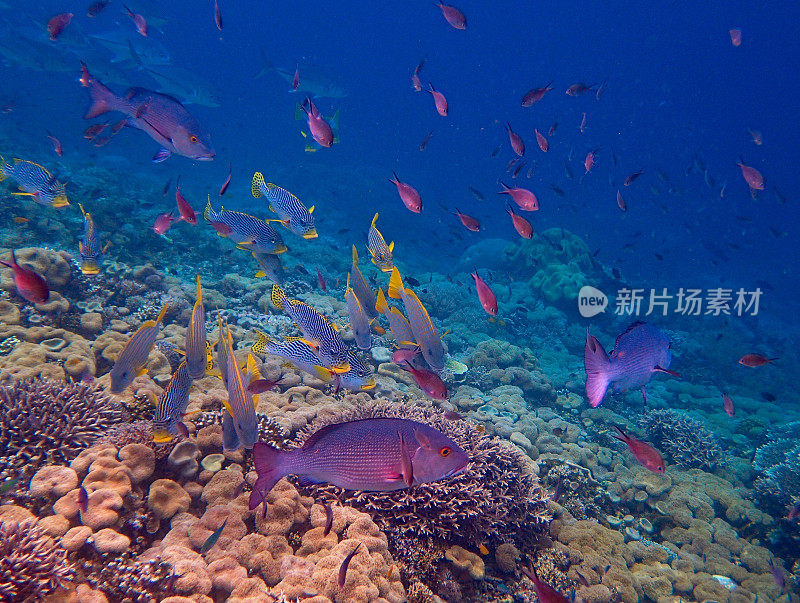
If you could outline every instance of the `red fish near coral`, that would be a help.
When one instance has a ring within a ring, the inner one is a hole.
[[[440,2],[436,5],[441,9],[442,13],[446,20],[453,28],[461,30],[466,29],[466,19],[464,15],[460,10],[453,6],[443,4]]]
[[[529,570],[522,566],[522,572],[533,582],[535,591],[539,601],[542,603],[570,603],[570,600],[555,589],[540,579],[533,568]]]
[[[752,167],[744,165],[741,161],[737,165],[740,167],[743,177],[751,190],[764,190],[764,180],[762,175],[759,171]]]
[[[665,469],[665,465],[661,455],[653,446],[625,434],[620,428],[615,426],[618,433],[609,435],[626,444],[639,463],[646,468],[655,473],[664,473]]]
[[[735,411],[734,404],[732,400],[727,394],[723,393],[722,395],[723,405],[724,410],[729,417],[734,417]]]
[[[511,146],[515,153],[520,157],[524,155],[525,151],[525,147],[524,143],[522,139],[517,133],[513,131],[509,123],[507,123],[506,126]]]
[[[448,396],[446,384],[443,381],[436,373],[427,369],[418,369],[413,366],[406,360],[406,367],[402,367],[411,373],[412,377],[416,383],[424,393],[433,399],[440,400],[446,400]]]
[[[491,288],[486,283],[478,274],[476,269],[471,275],[474,279],[477,293],[481,305],[486,312],[492,316],[496,316],[498,311],[497,299]]]
[[[71,21],[74,13],[62,13],[50,19],[47,25],[47,29],[51,41],[55,41],[61,34],[66,27]]]
[[[539,209],[538,201],[534,193],[527,189],[521,188],[510,188],[502,182],[499,182],[504,189],[497,194],[508,194],[517,204],[520,208],[526,211],[535,211]]]
[[[393,178],[388,179],[396,186],[399,195],[406,208],[414,213],[420,213],[422,210],[422,203],[421,198],[417,190],[407,183],[400,181],[396,174],[393,171]]]
[[[176,203],[182,220],[190,224],[195,225],[197,224],[197,218],[194,210],[181,193],[180,188],[180,178],[179,176],[176,186]]]
[[[49,288],[45,279],[33,270],[20,266],[16,261],[15,252],[12,248],[11,253],[11,263],[0,261],[0,264],[13,270],[16,289],[20,296],[32,303],[43,303],[47,301],[49,297]]]
[[[765,365],[779,359],[777,357],[773,358],[767,358],[760,354],[754,353],[750,353],[741,357],[738,362],[742,365],[753,368]]]
[[[153,230],[155,233],[163,236],[171,227],[172,223],[181,219],[182,218],[175,218],[171,212],[169,213],[160,214],[156,219],[153,226]]]
[[[428,91],[432,94],[437,112],[441,116],[448,116],[448,104],[446,99],[444,95],[440,92],[434,89],[431,83],[428,84],[429,88]]]
[[[529,221],[515,213],[510,205],[507,203],[507,213],[511,216],[513,225],[515,229],[521,237],[528,239],[532,238],[532,227]]]
[[[479,232],[481,228],[480,222],[475,218],[471,216],[461,213],[457,207],[454,213],[460,220],[463,226],[468,230],[472,232]]]

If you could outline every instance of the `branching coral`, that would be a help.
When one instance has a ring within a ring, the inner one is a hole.
[[[0,476],[22,474],[27,478],[44,464],[67,464],[106,430],[124,420],[122,410],[117,404],[97,390],[80,383],[33,378],[21,380],[0,388]]]
[[[639,421],[639,425],[645,430],[650,441],[675,464],[687,468],[698,468],[711,471],[723,460],[723,451],[714,434],[707,429],[703,423],[670,409],[666,410],[657,409],[646,412]]]
[[[783,515],[787,507],[792,504],[800,492],[800,444],[783,438],[757,448],[754,460],[754,465],[761,473],[754,483],[754,491],[756,498],[764,510],[778,516]]]
[[[470,455],[470,463],[466,471],[452,478],[390,492],[360,492],[344,491],[329,485],[310,488],[336,493],[341,501],[369,513],[388,536],[391,545],[402,557],[402,548],[395,545],[413,539],[417,547],[439,543],[461,544],[474,548],[476,542],[500,542],[514,540],[521,546],[534,541],[539,533],[546,529],[550,517],[547,510],[547,495],[539,485],[537,478],[526,469],[523,455],[511,447],[478,431],[469,422],[447,419],[442,411],[430,405],[418,404],[414,406],[384,402],[371,407],[354,408],[339,415],[317,420],[295,439],[298,446],[312,433],[324,425],[367,417],[402,417],[430,424],[452,439]],[[416,566],[415,559],[405,559],[412,566]]]
[[[143,561],[135,561],[131,553],[126,553],[117,557],[110,558],[98,555],[91,559],[79,558],[86,581],[91,587],[102,591],[115,601],[130,601],[134,603],[152,603],[161,600],[164,593],[169,592],[177,577],[171,565],[159,558]]]
[[[40,528],[29,521],[20,523],[12,522],[0,523],[0,601],[19,601],[38,600],[51,593],[71,579],[74,572],[66,559],[66,551],[62,548]]]

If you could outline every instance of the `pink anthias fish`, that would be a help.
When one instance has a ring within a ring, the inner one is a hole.
[[[429,88],[428,90],[432,95],[434,99],[435,106],[437,111],[440,116],[448,116],[448,104],[446,99],[444,95],[440,92],[434,89],[431,83],[428,83]]]
[[[400,365],[411,362],[415,357],[421,353],[419,347],[414,348],[400,348],[395,350],[392,354],[390,359],[392,363]]]
[[[171,227],[173,222],[182,220],[182,218],[175,218],[171,212],[169,213],[164,213],[159,215],[156,219],[153,226],[153,231],[157,234],[163,236]]]
[[[612,437],[626,444],[631,452],[640,464],[654,473],[663,473],[665,470],[665,464],[661,455],[653,446],[626,434],[619,427],[615,426],[617,434],[608,434]]]
[[[549,144],[545,136],[540,133],[536,128],[535,133],[537,141],[538,146],[543,152],[547,152],[549,149]]]
[[[506,127],[508,134],[510,143],[513,150],[520,157],[524,155],[525,151],[525,147],[524,143],[522,139],[517,133],[513,131],[509,123],[507,121]]]
[[[510,188],[502,182],[499,182],[504,189],[497,194],[508,194],[522,210],[529,211],[535,211],[539,209],[538,201],[534,193],[528,189],[520,188]]]
[[[736,28],[729,29],[729,34],[731,42],[734,47],[739,47],[742,42],[742,33],[740,29]]]
[[[147,38],[147,24],[146,20],[142,15],[135,13],[129,8],[123,4],[123,5],[129,17],[131,18],[135,25],[138,33]]]
[[[13,269],[15,286],[19,295],[31,303],[43,303],[47,301],[50,295],[49,287],[46,281],[43,277],[33,270],[19,265],[16,260],[14,248],[10,255],[10,263],[4,261],[0,261],[0,265]]]
[[[88,88],[92,103],[84,118],[90,119],[111,111],[120,112],[128,116],[122,123],[142,130],[164,147],[155,155],[160,159],[169,157],[173,153],[201,161],[214,160],[215,154],[208,135],[196,119],[189,114],[182,104],[172,97],[141,88],[131,88],[123,98],[116,95],[98,80],[91,76],[85,64],[81,62],[82,68],[81,83]]]
[[[421,197],[417,190],[407,183],[400,181],[396,173],[393,172],[393,178],[388,179],[397,187],[398,193],[403,203],[407,209],[414,213],[421,213],[422,209],[422,204]]]
[[[472,232],[479,232],[481,229],[480,221],[473,217],[462,213],[457,207],[454,213],[459,219],[463,226],[468,230]]]
[[[742,175],[751,190],[759,191],[764,189],[764,179],[762,175],[759,171],[752,167],[745,165],[740,161],[736,164],[741,168]]]
[[[442,13],[446,20],[453,28],[461,30],[466,29],[466,19],[464,15],[460,10],[453,6],[444,4],[440,2],[436,5],[441,9]]]
[[[321,115],[311,99],[308,96],[303,103],[302,108],[306,114],[308,119],[308,126],[313,138],[317,143],[326,148],[330,148],[333,143],[334,139],[332,128]]]
[[[589,152],[588,152],[585,158],[584,162],[585,174],[588,174],[592,170],[596,163],[596,155],[599,149],[595,149]]]
[[[438,400],[446,400],[448,396],[447,386],[437,373],[425,368],[416,368],[408,360],[403,368],[409,372],[417,385],[424,393],[433,399]]]
[[[729,417],[733,417],[735,415],[735,411],[734,404],[731,398],[727,394],[723,393],[722,395],[723,405],[724,410]]]
[[[419,92],[423,90],[419,74],[424,65],[426,59],[424,57],[417,65],[412,75],[412,85],[415,91]]]
[[[498,306],[496,296],[492,290],[478,274],[476,269],[471,275],[475,281],[476,291],[482,307],[490,316],[496,316],[498,311]]]
[[[300,449],[279,450],[263,442],[256,443],[253,448],[254,465],[258,476],[249,499],[249,509],[253,509],[266,500],[266,496],[280,479],[291,474],[309,481],[332,484],[346,489],[368,491],[392,491],[405,488],[412,484],[430,483],[456,475],[466,468],[470,458],[455,442],[427,424],[399,418],[369,418],[325,426],[309,437]]]
[[[602,403],[610,385],[615,392],[640,387],[646,404],[646,395],[645,386],[656,372],[663,372],[679,379],[678,373],[668,370],[671,359],[670,342],[667,336],[658,329],[643,322],[635,322],[617,338],[614,349],[608,355],[598,340],[587,331],[587,335],[584,353],[584,361],[586,376],[586,394],[591,406],[596,407]]]
[[[532,89],[525,94],[521,102],[521,106],[525,107],[529,107],[542,100],[542,99],[546,93],[552,90],[552,81],[544,87],[536,88]]]

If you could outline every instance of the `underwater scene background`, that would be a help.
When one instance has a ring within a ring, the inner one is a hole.
[[[81,602],[436,601],[792,601],[800,583],[800,433],[798,327],[797,111],[798,6],[733,2],[696,5],[458,2],[307,3],[100,1],[0,2],[0,600]]]

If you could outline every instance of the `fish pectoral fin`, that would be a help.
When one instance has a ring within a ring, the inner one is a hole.
[[[660,367],[659,365],[656,365],[653,370],[655,372],[661,372],[672,376],[676,378],[681,378],[680,374],[674,371]]]
[[[12,192],[11,195],[20,196],[29,196],[33,197],[37,194],[21,191],[18,192]]]
[[[147,374],[148,371],[146,367],[141,369],[137,372],[137,376],[141,376],[142,375]]]

